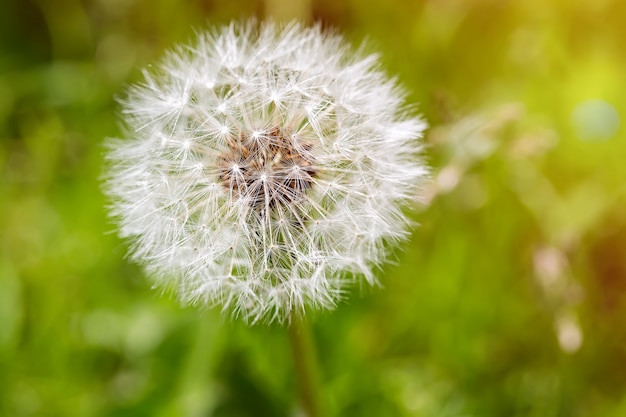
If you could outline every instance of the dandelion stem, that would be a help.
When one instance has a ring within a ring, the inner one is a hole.
[[[290,341],[294,360],[296,375],[300,393],[301,403],[307,417],[322,417],[319,384],[319,376],[316,355],[311,334],[310,327],[303,317],[297,314],[292,314],[289,326]]]

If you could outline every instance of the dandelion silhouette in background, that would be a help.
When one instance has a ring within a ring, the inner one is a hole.
[[[404,105],[404,92],[379,69],[376,55],[353,54],[341,37],[324,33],[318,25],[309,29],[294,23],[286,26],[249,22],[199,34],[194,44],[172,50],[154,70],[146,71],[144,83],[131,87],[123,109],[129,137],[109,142],[110,167],[105,184],[121,234],[132,241],[132,259],[142,264],[160,287],[174,288],[185,303],[218,306],[247,321],[284,321],[293,313],[309,308],[333,308],[347,287],[362,277],[370,284],[377,282],[373,271],[384,261],[389,247],[407,237],[409,222],[403,210],[415,202],[420,184],[427,172],[419,157],[424,122]]]

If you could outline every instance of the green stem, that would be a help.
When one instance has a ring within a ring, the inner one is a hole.
[[[294,313],[291,318],[289,329],[290,339],[302,406],[305,412],[307,417],[319,417],[322,415],[320,401],[319,377],[314,346],[313,346],[310,328],[302,317]]]

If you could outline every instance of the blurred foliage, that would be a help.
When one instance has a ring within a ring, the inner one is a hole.
[[[322,370],[324,395],[333,416],[534,416],[626,416],[626,162],[626,140],[620,118],[626,109],[625,2],[617,0],[489,0],[352,1],[313,0],[313,16],[358,44],[366,37],[368,48],[379,51],[388,72],[397,75],[430,123],[426,149],[433,171],[412,241],[382,273],[383,289],[356,289],[336,311],[311,315]],[[126,244],[115,237],[99,186],[103,138],[119,134],[115,97],[170,45],[190,38],[196,28],[267,13],[263,4],[252,0],[175,1],[157,0],[4,0],[0,25],[0,415],[13,416],[284,416],[297,413],[295,380],[285,328],[249,327],[222,319],[217,311],[197,311],[152,291],[139,268],[125,261]]]

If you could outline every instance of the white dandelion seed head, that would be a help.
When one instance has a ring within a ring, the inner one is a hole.
[[[118,221],[121,236],[131,239],[131,258],[142,264],[160,287],[174,288],[185,303],[217,306],[247,321],[285,321],[293,311],[302,312],[306,308],[333,308],[347,287],[360,277],[375,284],[374,269],[384,261],[388,247],[407,237],[409,222],[403,209],[413,204],[427,170],[419,158],[424,122],[404,105],[404,92],[380,70],[376,56],[354,55],[341,37],[323,32],[320,27],[247,22],[199,34],[193,46],[181,46],[167,55],[155,71],[145,72],[144,82],[131,88],[123,108],[129,137],[109,142],[106,190],[112,201],[112,214]]]

